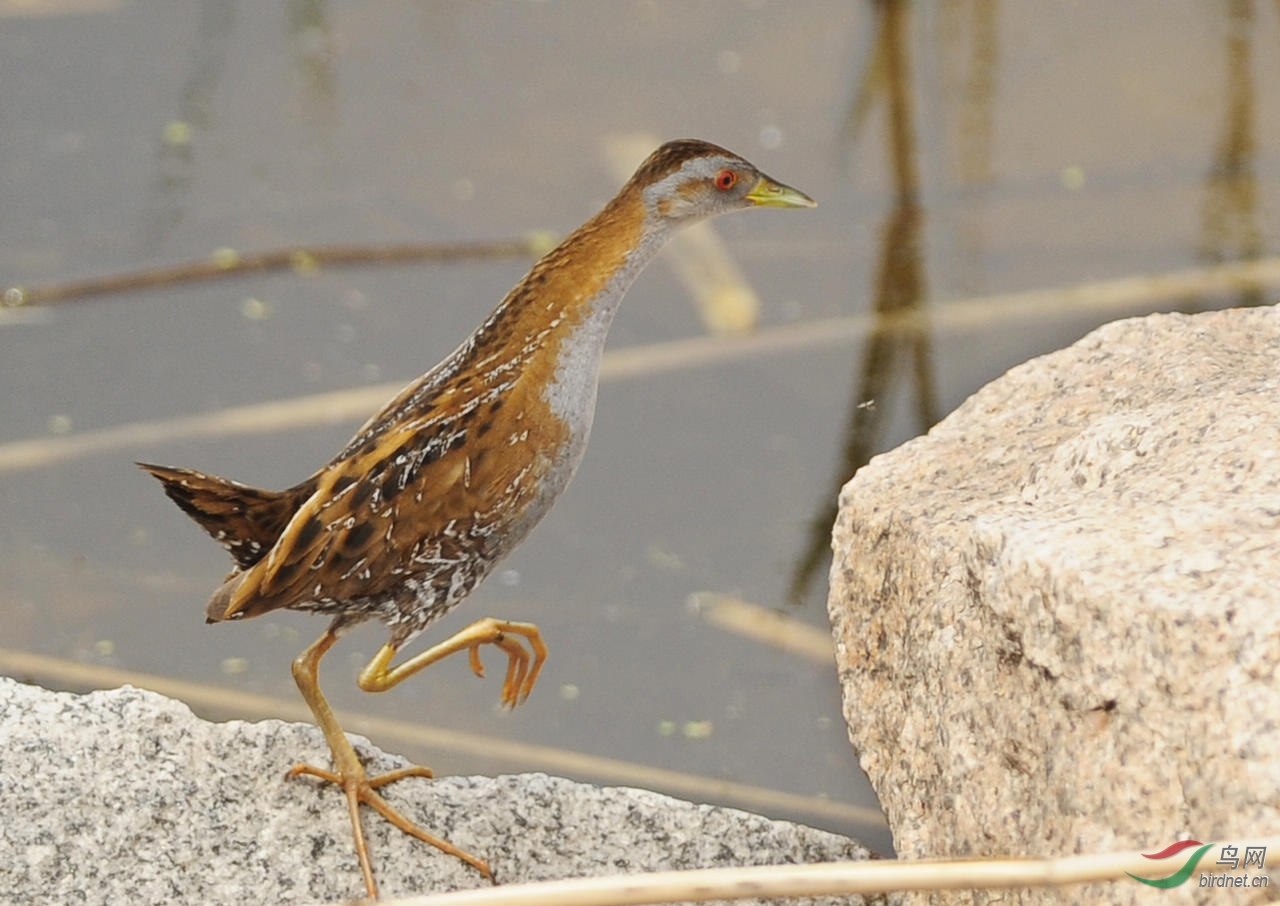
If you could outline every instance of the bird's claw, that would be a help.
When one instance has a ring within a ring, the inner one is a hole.
[[[487,862],[427,831],[406,817],[374,791],[380,787],[409,777],[433,777],[432,771],[423,765],[411,765],[369,778],[351,750],[347,770],[339,769],[332,771],[303,763],[293,765],[286,777],[310,776],[339,786],[347,797],[357,855],[370,898],[377,899],[377,886],[373,876],[372,865],[358,809],[359,804],[368,805],[403,832],[458,858],[470,865],[490,881],[494,882],[494,875]],[[335,754],[335,763],[343,760]]]
[[[480,656],[480,647],[484,644],[493,644],[508,655],[508,664],[500,696],[501,705],[512,709],[527,699],[533,688],[547,656],[547,650],[536,627],[531,624],[503,623],[495,627],[492,636],[469,647],[469,665],[476,675],[483,678],[485,673]],[[521,637],[528,642],[528,647],[521,641]]]

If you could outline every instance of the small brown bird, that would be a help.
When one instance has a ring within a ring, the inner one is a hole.
[[[750,207],[813,207],[811,198],[762,174],[743,158],[702,140],[679,140],[658,148],[604,208],[539,261],[468,339],[369,419],[340,453],[312,476],[290,489],[270,492],[190,470],[138,464],[161,481],[168,496],[230,552],[237,564],[207,605],[207,622],[242,619],[281,608],[327,614],[332,621],[322,636],[293,661],[293,676],[332,750],[333,771],[300,763],[289,776],[310,775],[341,786],[346,796],[361,870],[370,898],[378,893],[358,808],[365,803],[403,831],[467,862],[492,881],[489,865],[415,825],[386,802],[375,789],[408,776],[432,776],[428,768],[416,766],[369,778],[318,686],[318,662],[346,629],[374,617],[390,628],[390,639],[358,676],[365,691],[384,691],[442,658],[467,650],[473,672],[483,675],[478,649],[491,643],[509,657],[500,700],[512,708],[530,695],[547,653],[536,625],[485,618],[396,666],[390,664],[399,649],[461,601],[539,522],[565,488],[583,455],[592,421],[606,333],[627,287],[677,229],[708,217]]]

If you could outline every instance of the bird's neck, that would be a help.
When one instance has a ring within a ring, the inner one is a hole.
[[[408,386],[357,433],[339,459],[362,447],[380,434],[387,425],[412,416],[418,407],[462,415],[503,398],[540,398],[536,404],[561,421],[579,450],[589,430],[599,369],[606,335],[621,298],[645,264],[655,256],[670,235],[670,227],[660,217],[649,218],[641,192],[629,183],[607,206],[540,260],[468,339],[431,371]]]
[[[485,402],[492,403],[522,384],[568,426],[580,445],[589,429],[599,367],[608,327],[627,288],[670,237],[671,227],[661,218],[649,216],[641,192],[630,184],[603,209],[539,261],[467,340],[433,369],[408,386],[360,429],[335,463],[380,435],[386,426],[411,416],[422,405],[433,411],[446,402],[445,412],[468,413]]]
[[[649,218],[640,191],[626,189],[539,261],[509,293],[473,337],[472,356],[505,355],[511,362],[543,354],[554,358],[567,351],[561,348],[564,343],[588,343],[603,349],[604,336],[624,294],[644,266],[655,256],[669,237],[670,229],[660,218]]]

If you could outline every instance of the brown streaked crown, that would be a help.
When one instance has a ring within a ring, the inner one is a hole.
[[[695,139],[680,139],[667,142],[651,153],[640,166],[629,181],[633,184],[646,185],[656,183],[677,170],[690,159],[706,156],[719,156],[731,158],[738,158],[736,154],[707,141]]]

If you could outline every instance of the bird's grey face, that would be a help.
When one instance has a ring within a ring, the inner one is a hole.
[[[740,158],[715,155],[694,158],[684,162],[678,169],[648,188],[646,193],[654,209],[664,218],[675,221],[699,219],[734,210],[747,206],[743,198],[760,177],[753,166]]]
[[[747,161],[732,155],[707,155],[688,159],[677,169],[645,190],[646,200],[665,219],[678,222],[700,219],[752,206],[795,207],[811,207],[815,204],[807,195],[773,180],[763,174]]]

